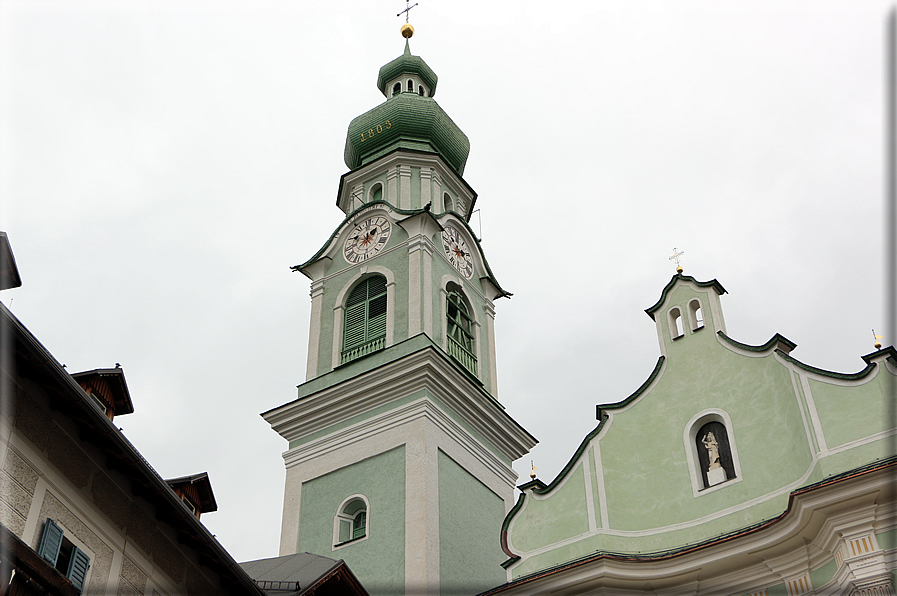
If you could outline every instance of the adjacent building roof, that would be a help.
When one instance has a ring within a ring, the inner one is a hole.
[[[306,552],[283,556],[240,563],[240,567],[255,580],[256,584],[269,596],[297,596],[304,595],[327,596],[331,594],[366,596],[368,593],[362,586],[343,560],[336,560]]]
[[[201,513],[205,513],[217,511],[217,505],[207,471],[202,473],[171,479],[166,479],[166,483],[173,489],[184,488],[188,486],[193,486],[197,493],[200,503],[196,503]]]
[[[0,290],[21,287],[21,280],[6,232],[0,231]]]
[[[134,494],[138,494],[154,508],[159,522],[169,524],[177,535],[179,541],[193,549],[200,563],[217,574],[221,582],[222,592],[263,595],[262,591],[239,566],[202,523],[183,506],[181,500],[111,421],[91,403],[91,399],[74,379],[38,340],[4,305],[0,304],[0,331],[4,336],[3,347],[11,352],[18,375],[32,380],[43,388],[54,410],[67,417],[78,426],[81,440],[94,446],[106,456],[106,465],[121,474],[132,483]]]
[[[134,409],[122,368],[116,366],[115,368],[97,369],[76,373],[71,375],[82,387],[91,386],[92,382],[100,380],[105,381],[104,386],[108,388],[110,395],[103,395],[112,403],[115,416],[134,413]],[[102,391],[98,386],[97,390]]]

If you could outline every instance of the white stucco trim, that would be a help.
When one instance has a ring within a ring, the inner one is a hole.
[[[819,447],[820,455],[826,455],[828,452],[828,448],[820,419],[815,404],[809,384],[808,376],[799,374],[800,383],[807,406],[808,411],[817,442]]]
[[[582,458],[581,463],[583,467],[584,479],[584,485],[588,522],[590,531],[594,532],[597,528],[594,504],[594,496],[592,490],[592,476],[590,468],[590,463],[588,454],[590,450],[586,450],[586,457]]]
[[[349,446],[355,445],[388,431],[402,426],[418,418],[426,418],[432,422],[446,435],[463,447],[480,464],[502,482],[494,485],[484,482],[497,495],[514,486],[518,476],[511,466],[506,464],[492,454],[490,450],[459,425],[428,398],[421,398],[403,406],[329,434],[314,441],[293,448],[282,454],[287,469],[305,464],[329,454],[339,452]],[[347,459],[332,461],[315,475],[305,477],[305,481],[334,470],[345,467],[370,456],[366,451],[358,449],[358,453],[342,452]]]
[[[473,384],[465,373],[433,346],[429,346],[329,387],[264,413],[263,417],[275,431],[289,441],[297,441],[313,433],[325,430],[342,421],[418,391],[426,391],[447,406],[467,425],[482,436],[507,460],[512,461],[522,457],[536,444],[536,440],[509,416],[493,398]]]
[[[603,464],[601,459],[600,444],[599,440],[593,440],[592,450],[596,471],[596,480],[600,512],[600,518],[601,522],[600,527],[595,530],[610,528],[606,489],[604,481],[604,477]]]
[[[306,380],[309,380],[317,376],[318,361],[320,348],[320,340],[323,309],[324,284],[319,280],[312,282],[310,291],[311,303],[311,310],[307,361]]]
[[[809,409],[803,398],[802,394],[799,388],[799,380],[800,376],[789,361],[787,368],[789,372],[792,384],[792,389],[798,404],[798,406],[808,445],[811,453],[818,454],[820,449],[814,440],[814,436],[811,430],[809,421],[807,419]]]

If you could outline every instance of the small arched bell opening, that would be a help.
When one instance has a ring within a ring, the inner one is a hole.
[[[423,86],[418,86],[418,93],[420,96],[424,96],[424,90]]]
[[[454,205],[452,199],[448,193],[444,193],[443,197],[444,207],[444,211],[449,212],[454,211]]]
[[[402,90],[401,84],[400,82],[396,82],[393,87],[392,94],[394,96],[400,94]]]
[[[692,330],[695,331],[704,327],[704,321],[703,312],[700,301],[698,299],[694,299],[689,302],[688,310]]]
[[[675,307],[669,311],[669,315],[670,333],[673,340],[679,339],[684,336],[684,325],[681,310],[677,307]]]
[[[414,81],[410,79],[407,82],[407,91],[409,92],[413,92],[414,90]]]
[[[371,188],[370,194],[369,192],[370,202],[382,201],[383,188],[382,184],[378,183]]]

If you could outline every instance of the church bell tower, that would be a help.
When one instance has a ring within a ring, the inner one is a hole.
[[[468,222],[478,196],[462,177],[469,150],[469,139],[434,100],[438,77],[422,58],[411,54],[409,40],[414,28],[404,25],[405,53],[381,68],[376,85],[387,100],[349,123],[344,156],[349,171],[341,177],[336,204],[346,216],[315,255],[294,269],[311,279],[311,314],[306,381],[298,387],[298,398],[262,415],[290,445],[284,454],[286,477],[280,555],[307,552],[345,561],[371,593],[406,594],[476,593],[506,581],[500,537],[502,520],[513,505],[516,474],[510,465],[533,447],[537,441],[508,415],[497,399],[493,301],[510,295],[497,281]]]

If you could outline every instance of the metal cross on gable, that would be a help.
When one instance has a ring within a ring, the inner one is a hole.
[[[410,0],[406,0],[406,9],[397,13],[397,16],[401,16],[401,14],[405,13],[406,17],[406,23],[410,22],[409,21],[410,10],[418,5],[418,3],[413,4],[415,5],[410,5]]]
[[[674,247],[673,251],[674,251],[673,255],[668,259],[671,261],[675,261],[675,262],[677,266],[677,270],[680,266],[680,262],[679,257],[684,254],[684,251],[678,251],[678,249]]]

